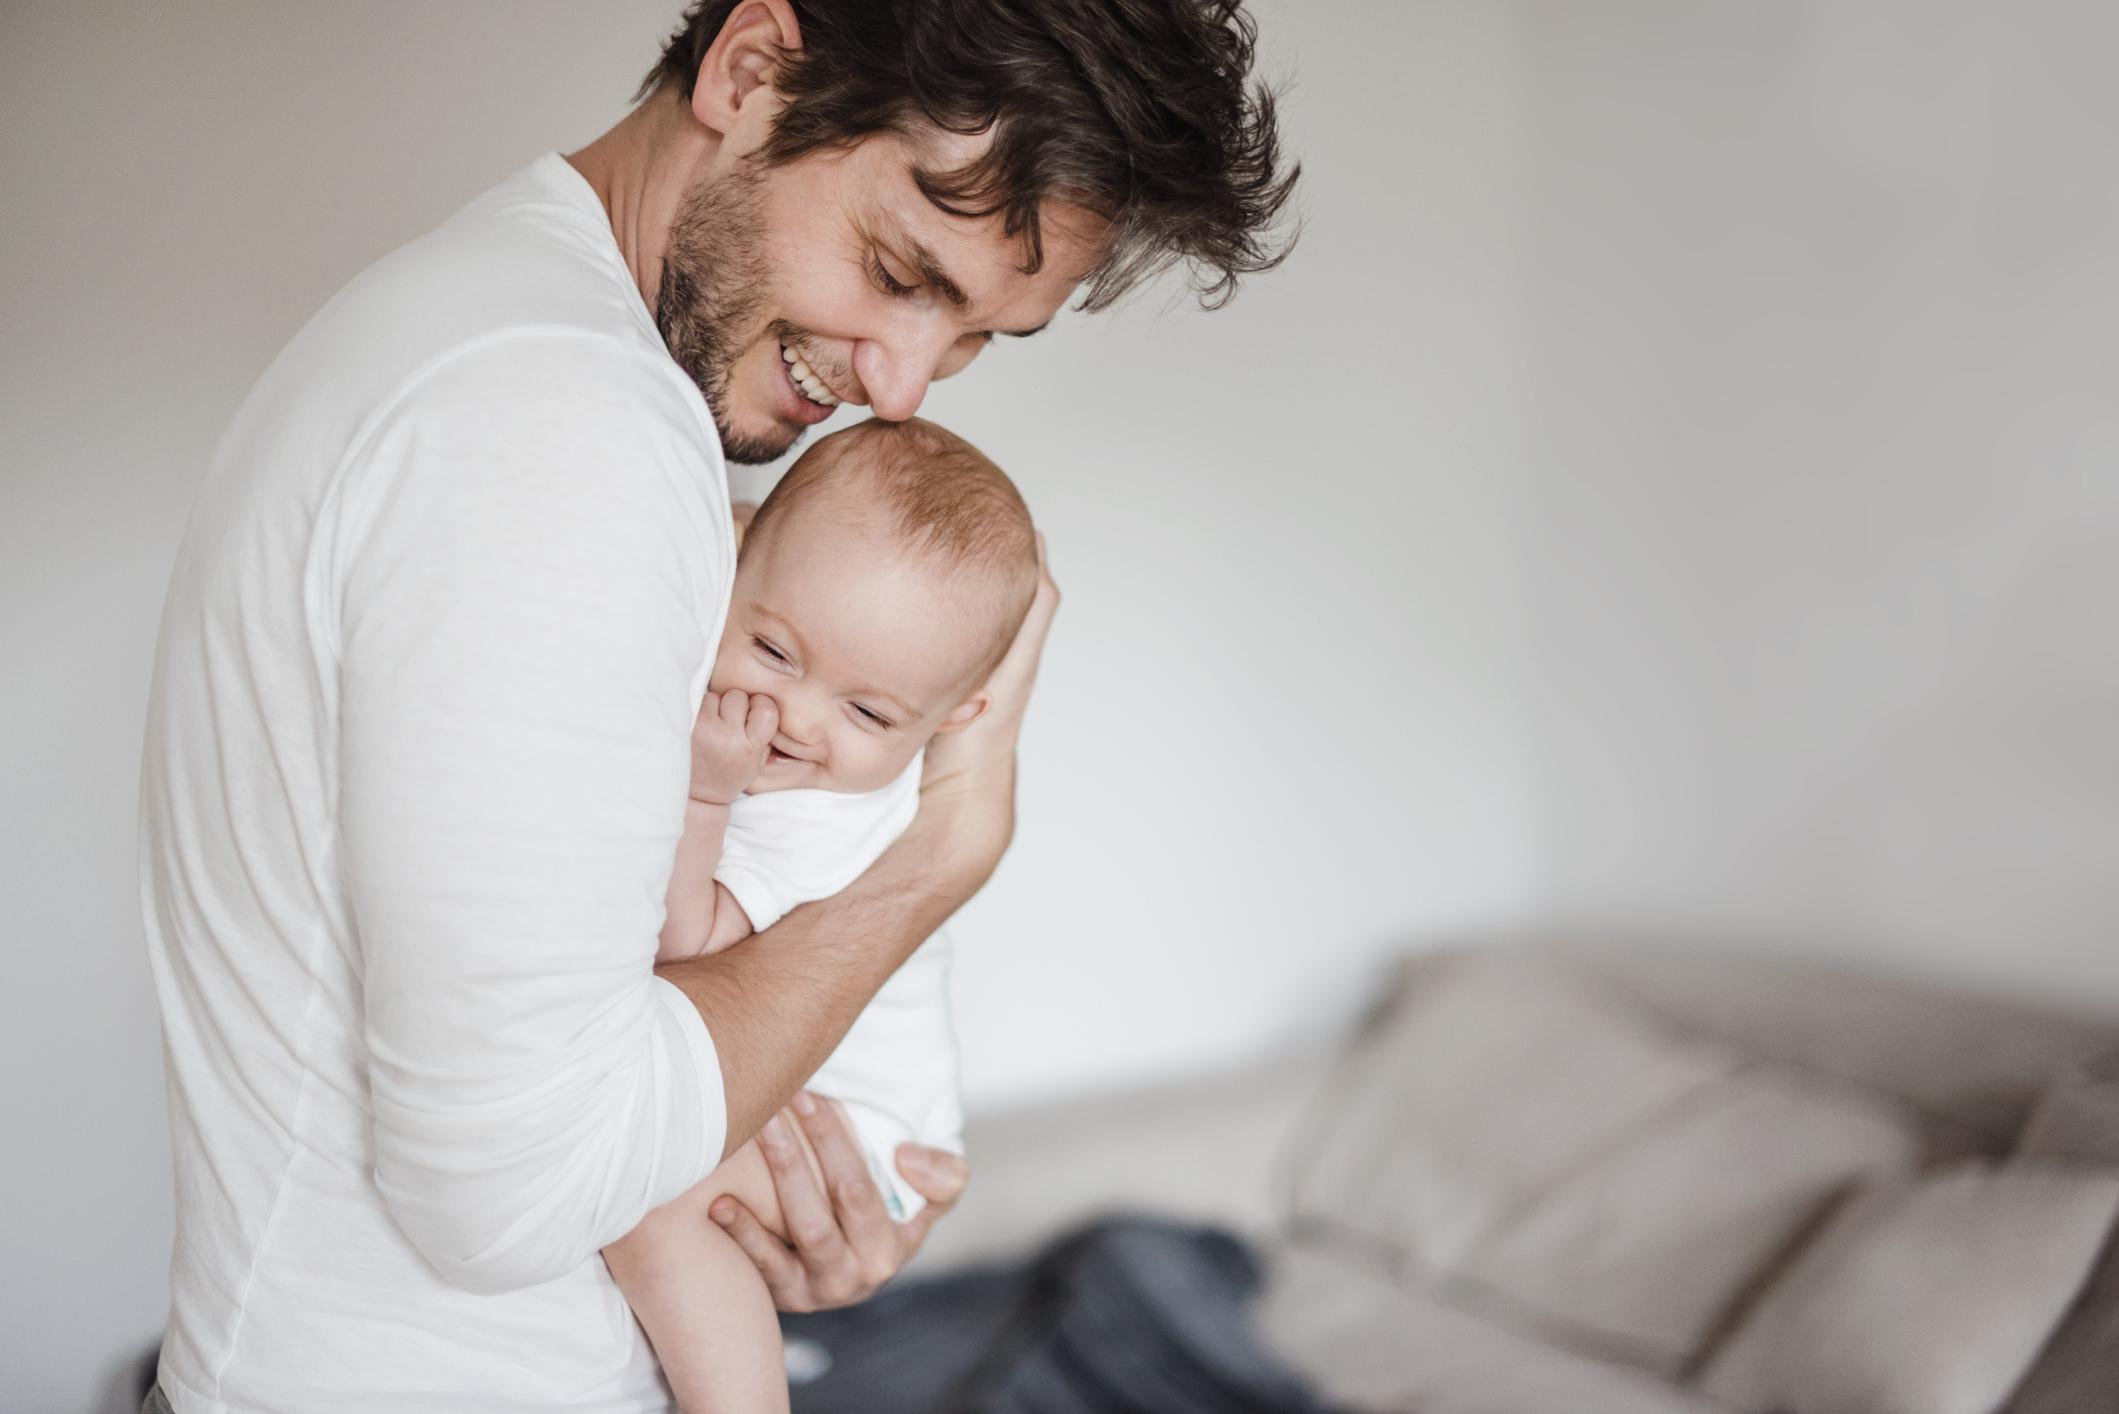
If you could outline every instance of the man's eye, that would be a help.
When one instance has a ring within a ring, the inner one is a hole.
[[[866,707],[855,704],[855,710],[863,717],[885,729],[891,728],[893,724],[885,718]]]
[[[789,661],[786,656],[770,642],[760,637],[753,636],[753,642],[756,647],[776,662],[785,663]]]
[[[879,256],[872,254],[870,260],[871,274],[880,289],[894,297],[901,297],[911,293],[918,287],[900,282],[891,273]]]

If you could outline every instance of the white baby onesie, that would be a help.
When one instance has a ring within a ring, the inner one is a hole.
[[[925,942],[882,987],[807,1087],[840,1103],[894,1219],[904,1221],[918,1212],[926,1202],[895,1168],[895,1148],[912,1141],[962,1154],[962,1114],[957,1048],[947,994],[953,945],[942,931]],[[805,789],[741,796],[733,803],[717,878],[731,892],[760,933],[799,905],[832,896],[852,882],[909,826],[916,812],[922,760],[917,756],[901,776],[879,791],[857,794]]]

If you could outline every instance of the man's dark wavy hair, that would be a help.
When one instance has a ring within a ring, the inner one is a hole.
[[[1238,0],[790,0],[802,33],[801,49],[785,56],[773,84],[787,102],[763,151],[776,164],[888,130],[916,132],[921,122],[958,134],[994,133],[984,156],[956,170],[915,173],[921,190],[942,210],[964,217],[1001,216],[1006,234],[1024,243],[1026,272],[1042,265],[1039,205],[1050,198],[1078,205],[1111,222],[1109,249],[1087,280],[1081,309],[1103,309],[1140,281],[1180,262],[1189,265],[1202,304],[1216,308],[1232,295],[1241,277],[1275,267],[1293,242],[1279,229],[1300,165],[1281,170],[1274,94],[1251,78],[1256,26]],[[689,98],[700,63],[739,0],[702,0],[689,10],[639,94],[669,87]]]

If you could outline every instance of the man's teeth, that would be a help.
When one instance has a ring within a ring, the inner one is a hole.
[[[836,406],[840,402],[814,374],[798,354],[783,341],[780,345],[783,362],[788,366],[791,378],[810,400],[824,406]]]

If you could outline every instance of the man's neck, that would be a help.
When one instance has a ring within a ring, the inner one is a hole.
[[[617,245],[649,309],[655,309],[665,248],[684,195],[719,150],[720,136],[697,122],[680,94],[664,88],[652,94],[601,137],[565,158],[594,189],[608,215]]]

